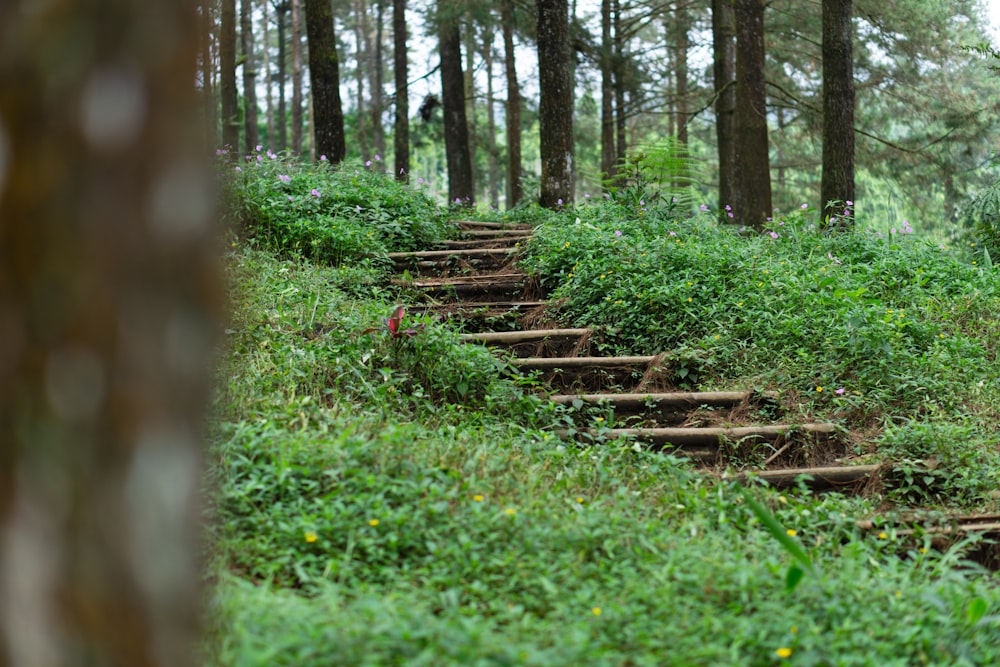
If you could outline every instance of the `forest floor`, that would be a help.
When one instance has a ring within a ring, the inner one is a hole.
[[[457,225],[394,184],[280,165],[238,184],[234,215],[243,223],[229,258],[233,312],[213,432],[212,632],[206,644],[211,665],[831,665],[994,664],[1000,656],[1000,590],[991,566],[990,528],[968,522],[997,511],[1000,465],[995,425],[1000,414],[1000,272],[968,243],[942,248],[910,234],[819,233],[803,213],[778,220],[762,235],[637,201],[615,201],[558,214],[530,209],[492,219],[515,234],[516,265],[457,250],[504,246],[479,233],[497,225]],[[822,473],[768,479],[766,470],[822,466],[866,470],[850,485],[822,484]],[[507,287],[454,289],[489,274],[505,274]],[[354,198],[321,210],[312,190]],[[585,373],[563,378],[569,358],[588,359]],[[711,439],[677,451],[665,444],[707,433]],[[453,257],[388,255],[434,247]],[[772,434],[733,430],[779,425]]]

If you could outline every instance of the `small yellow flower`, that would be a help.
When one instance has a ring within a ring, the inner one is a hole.
[[[584,502],[584,498],[579,496],[577,497],[576,498],[576,502],[581,504]]]
[[[786,529],[786,534],[791,537],[795,537],[797,535],[797,531],[793,529]]]
[[[601,614],[601,608],[596,606],[591,609],[593,615],[598,616]]]
[[[506,508],[505,513],[509,516],[513,516],[516,514],[516,510],[513,508]]]
[[[375,527],[379,525],[379,520],[377,519],[372,519],[368,522],[370,526]]]
[[[878,539],[887,539],[888,535],[884,532],[880,532],[878,535]]]
[[[484,500],[484,496],[480,495],[481,494],[477,494],[473,496],[473,500],[476,502],[481,502]]]
[[[304,538],[307,543],[312,543],[316,542],[318,538],[317,534],[311,531],[307,531],[304,535]]]
[[[596,422],[600,423],[606,420],[602,417],[596,417],[595,420]]]
[[[690,297],[689,297],[685,300],[688,302],[692,302],[692,298]]]
[[[922,554],[926,554],[927,552],[927,548],[925,547],[921,547],[917,550]]]
[[[815,391],[820,393],[823,391],[823,387],[821,386],[817,386]]]
[[[780,658],[786,659],[792,655],[792,649],[788,647],[781,647],[776,650],[776,655]]]

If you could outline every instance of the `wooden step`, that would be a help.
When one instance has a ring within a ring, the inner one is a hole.
[[[579,338],[589,334],[591,330],[587,328],[570,328],[566,329],[544,329],[520,331],[474,333],[461,335],[461,339],[465,342],[472,342],[490,345],[511,345],[521,343],[533,343],[548,340],[574,338]]]
[[[514,253],[513,249],[505,248],[472,248],[468,249],[444,250],[430,250],[410,252],[394,252],[387,255],[390,259],[400,262],[426,260],[447,260],[451,258],[468,259],[507,259]]]
[[[640,368],[644,370],[647,365],[657,357],[654,356],[625,356],[621,357],[575,357],[555,358],[535,357],[516,360],[511,363],[521,370],[528,371],[538,370],[543,371],[565,370],[614,369],[633,369]]]
[[[395,279],[390,282],[395,285],[406,288],[422,290],[435,297],[451,299],[477,298],[483,300],[502,300],[506,297],[523,292],[525,288],[526,276],[522,273],[506,273],[475,276],[468,276],[434,279],[419,278],[410,280]]]
[[[852,487],[856,488],[866,483],[880,472],[882,465],[858,465],[856,466],[843,466],[796,468],[773,470],[747,471],[740,473],[737,477],[740,481],[747,482],[757,479],[777,488],[796,486],[800,480],[811,490],[845,490]],[[723,479],[728,478],[730,474],[722,474]]]
[[[831,436],[836,430],[836,425],[827,423],[795,425],[761,425],[737,427],[707,427],[621,428],[601,429],[599,434],[610,439],[625,436],[632,436],[636,441],[649,444],[657,448],[674,447],[684,449],[705,449],[718,448],[723,440],[741,444],[776,441],[791,434],[799,434],[813,438]],[[580,432],[596,435],[598,430],[581,428]]]
[[[493,238],[479,239],[475,238],[460,240],[448,240],[437,244],[446,249],[485,249],[512,248],[525,241],[531,237],[528,235],[512,235]]]
[[[460,229],[467,230],[498,230],[530,232],[533,230],[533,226],[529,224],[519,223],[511,223],[487,221],[482,221],[466,220],[457,222]]]
[[[525,240],[531,237],[531,232],[522,230],[490,229],[483,229],[481,230],[469,230],[461,232],[461,236],[472,239],[510,239]]]

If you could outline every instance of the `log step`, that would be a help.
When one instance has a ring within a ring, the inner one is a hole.
[[[530,233],[533,229],[533,225],[520,223],[510,223],[486,221],[481,221],[467,220],[458,222],[459,228],[463,230],[501,230],[526,232]]]
[[[524,291],[526,276],[521,273],[498,274],[432,279],[419,278],[414,280],[406,280],[396,279],[392,280],[392,284],[421,290],[447,298],[453,296],[460,299],[470,298],[484,298],[488,300],[492,297],[500,301],[504,297],[519,293]]]
[[[801,434],[811,437],[828,437],[836,431],[836,425],[828,423],[818,424],[746,426],[742,427],[708,427],[688,428],[684,427],[603,429],[600,433],[610,439],[625,436],[632,436],[638,441],[660,448],[672,446],[683,449],[705,450],[715,448],[717,452],[722,439],[742,444],[748,441],[763,441],[772,442],[789,435]],[[581,429],[581,432],[595,435],[598,431],[591,429]],[[568,431],[560,431],[560,435],[568,435]]]
[[[544,329],[520,331],[475,333],[471,334],[463,334],[460,338],[465,342],[472,342],[490,345],[512,345],[520,343],[533,343],[547,340],[580,338],[592,332],[587,328],[569,328],[567,329]]]
[[[524,240],[531,237],[531,231],[497,229],[484,229],[480,230],[470,230],[461,232],[462,237],[472,239],[511,239]]]
[[[447,249],[487,249],[512,248],[524,241],[530,238],[530,235],[516,235],[514,236],[503,236],[491,239],[481,239],[449,240],[441,242],[439,245]]]
[[[515,360],[511,363],[521,370],[528,371],[538,370],[543,371],[572,370],[634,369],[640,367],[644,369],[656,356],[624,356],[622,357],[577,357],[555,358],[534,357]]]
[[[428,260],[447,260],[451,258],[467,259],[506,259],[514,253],[513,249],[505,248],[472,248],[468,249],[446,250],[432,250],[409,252],[393,252],[386,255],[391,259],[398,262]]]
[[[616,414],[620,412],[631,414],[652,410],[688,411],[703,406],[715,408],[732,408],[755,399],[764,402],[775,402],[776,394],[747,391],[731,391],[729,392],[686,392],[650,393],[557,394],[549,397],[551,401],[564,405],[582,405],[599,406],[606,405],[614,409]]]
[[[878,474],[883,466],[877,465],[860,465],[856,466],[843,466],[800,468],[773,470],[765,470],[739,473],[738,479],[745,482],[757,479],[777,488],[796,486],[800,478],[807,487],[813,490],[841,490],[847,487],[855,487],[863,484]]]

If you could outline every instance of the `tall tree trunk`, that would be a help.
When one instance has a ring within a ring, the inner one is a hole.
[[[441,72],[444,119],[445,148],[448,167],[449,193],[448,198],[451,203],[469,207],[474,205],[474,191],[464,95],[464,79],[462,69],[461,37],[457,18],[446,15],[442,0],[438,1],[439,18]]]
[[[305,8],[309,58],[310,83],[313,99],[313,125],[315,150],[317,155],[325,155],[333,163],[340,163],[346,155],[346,145],[343,114],[340,93],[339,64],[331,3],[327,0],[305,0]]]
[[[623,165],[627,154],[627,116],[625,106],[625,60],[623,29],[621,17],[621,9],[619,0],[612,0],[613,26],[613,38],[614,54],[613,58],[614,72],[613,84],[615,100],[616,132],[616,163]],[[620,179],[615,180],[620,186]]]
[[[523,194],[521,183],[521,102],[516,70],[515,51],[513,41],[513,0],[501,0],[501,10],[504,45],[507,92],[506,125],[506,134],[508,154],[507,177],[507,208],[513,208],[521,201]]]
[[[355,6],[356,18],[354,27],[356,47],[356,56],[357,112],[357,125],[358,143],[362,157],[366,157],[370,154],[369,149],[367,132],[366,113],[364,75],[366,69],[367,55],[367,8],[365,0],[358,0]]]
[[[241,0],[240,14],[241,41],[243,56],[244,126],[244,138],[245,154],[249,155],[259,143],[258,116],[256,89],[256,73],[252,19],[253,9],[252,0]]]
[[[393,0],[394,61],[395,97],[394,148],[395,155],[394,166],[397,180],[408,182],[410,170],[408,99],[408,59],[406,17],[406,0]]]
[[[203,107],[205,111],[205,126],[208,146],[217,145],[219,136],[217,109],[213,84],[214,61],[212,48],[214,19],[210,7],[211,3],[206,0],[199,3],[200,15],[200,58],[203,99]]]
[[[735,26],[731,0],[712,0],[712,24],[713,32],[715,109],[717,146],[719,165],[719,210],[724,211],[726,206],[739,210],[739,191],[736,186],[735,165],[736,138],[735,131],[735,83],[736,73]]]
[[[489,28],[484,36],[483,55],[486,67],[487,98],[488,160],[488,193],[491,209],[499,209],[499,192],[498,188],[499,178],[498,153],[494,104],[493,64],[494,58],[493,50],[494,34]]]
[[[676,9],[675,18],[676,41],[675,84],[675,114],[676,136],[681,144],[681,157],[687,157],[688,133],[688,57],[690,20],[687,9],[681,5]],[[686,180],[679,180],[674,183],[674,188],[683,189],[689,186]]]
[[[277,72],[277,81],[279,92],[277,120],[277,151],[285,151],[287,147],[287,121],[286,88],[285,84],[287,76],[286,53],[287,48],[285,30],[289,8],[289,0],[285,0],[275,4],[277,24],[278,53]]]
[[[376,0],[376,19],[374,46],[372,54],[371,83],[372,98],[371,103],[371,111],[373,130],[373,142],[376,155],[385,156],[385,135],[382,117],[384,109],[383,72],[384,68],[383,55],[383,40],[384,0]]]
[[[302,36],[301,23],[301,0],[291,0],[290,8],[291,20],[292,89],[291,112],[291,152],[298,157],[302,154],[303,138],[303,102],[302,95],[303,71],[301,49]]]
[[[572,205],[574,198],[573,93],[567,0],[537,0],[537,31],[540,95],[539,111],[540,153],[541,162],[540,205],[550,209]]]
[[[223,146],[234,155],[239,149],[239,128],[240,124],[236,78],[236,0],[221,0],[220,27],[220,87]]]
[[[836,215],[839,224],[851,224],[854,218],[842,218],[843,205],[827,205],[832,201],[847,202],[855,199],[854,164],[854,109],[855,97],[853,79],[851,0],[823,0],[822,11],[823,136],[821,194],[822,223],[826,224]]]
[[[0,662],[5,665],[107,665],[192,667],[200,664],[198,632],[204,578],[201,490],[202,437],[221,305],[211,167],[205,163],[201,109],[193,78],[198,67],[199,27],[194,2],[177,0],[53,0],[43,3],[0,2],[0,117],[3,121],[3,186],[0,190],[0,484]]]
[[[266,81],[265,92],[268,149],[272,150],[276,145],[275,115],[273,93],[273,84],[275,77],[271,69],[270,46],[270,24],[268,8],[269,4],[268,0],[261,0],[261,22],[264,47],[263,58]]]
[[[601,170],[604,179],[609,180],[613,178],[615,174],[616,153],[615,144],[614,96],[613,73],[613,51],[611,15],[611,0],[601,0],[601,19],[602,35],[600,59],[601,83]]]
[[[767,218],[772,215],[772,202],[769,169],[768,136],[766,113],[766,95],[764,70],[765,58],[763,24],[764,0],[735,0],[734,11],[737,38],[736,51],[736,108],[735,129],[737,137],[736,156],[738,186],[740,194],[735,218],[742,224],[760,229]]]
[[[466,117],[468,128],[470,163],[470,167],[472,174],[473,191],[476,192],[476,185],[478,180],[477,157],[478,140],[476,124],[476,90],[474,74],[475,66],[474,57],[477,50],[474,22],[467,12],[465,24],[466,28],[464,32],[466,40],[464,53],[466,58],[466,65],[464,70]]]

